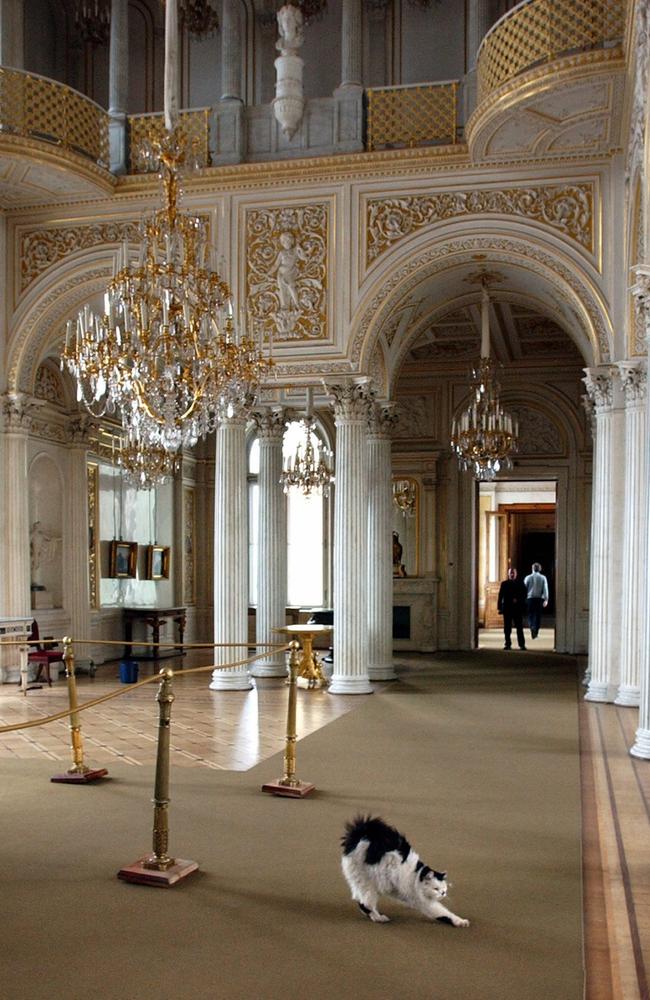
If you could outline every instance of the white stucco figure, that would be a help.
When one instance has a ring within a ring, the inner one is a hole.
[[[59,536],[53,535],[43,530],[39,519],[32,524],[30,531],[30,560],[32,579],[33,582],[39,582],[37,578],[40,570],[44,564],[51,562],[55,557],[58,544],[61,540]]]
[[[303,27],[303,16],[301,10],[293,4],[289,3],[282,6],[277,13],[278,32],[280,36],[276,44],[276,48],[283,53],[292,54],[302,45],[304,40]]]
[[[276,276],[281,310],[296,310],[300,308],[298,296],[298,262],[305,259],[303,252],[296,242],[295,237],[292,232],[282,232],[279,238],[281,248],[271,268],[270,274]]]

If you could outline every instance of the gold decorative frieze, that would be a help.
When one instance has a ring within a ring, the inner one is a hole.
[[[319,340],[327,337],[327,268],[329,208],[326,203],[287,207],[247,209],[245,220],[246,248],[247,253],[245,283],[250,332],[266,341],[271,337],[276,341]]]
[[[26,231],[21,235],[20,248],[21,271],[20,276],[20,292],[25,291],[37,277],[49,267],[74,252],[95,247],[103,244],[120,243],[125,240],[130,241],[139,241],[140,237],[139,221],[125,221],[99,222],[94,224],[35,229]]]
[[[99,607],[98,579],[99,575],[98,553],[99,549],[99,466],[95,463],[87,463],[87,470],[88,534],[89,597],[90,607],[94,609]]]
[[[594,250],[594,183],[586,182],[577,184],[562,184],[478,190],[474,188],[461,191],[368,200],[366,210],[367,243],[366,250],[366,266],[370,265],[399,241],[426,226],[456,217],[483,214],[516,216],[545,224],[562,233],[590,252]]]
[[[195,585],[195,575],[196,565],[195,552],[196,548],[195,529],[195,488],[185,486],[183,490],[183,604],[187,606],[194,605],[196,600]]]

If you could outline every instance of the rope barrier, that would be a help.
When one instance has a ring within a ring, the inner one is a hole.
[[[0,735],[22,729],[34,728],[69,717],[74,712],[81,712],[124,695],[129,694],[136,689],[160,680],[158,673],[149,677],[110,692],[82,704],[73,709],[67,709],[55,714],[37,719],[0,727]],[[290,649],[290,644],[274,645],[272,650],[257,654],[242,660],[224,665],[207,665],[191,668],[184,668],[179,672],[174,672],[174,676],[181,678],[190,674],[219,670],[226,670],[251,664],[257,660],[273,655],[277,650],[286,651]]]

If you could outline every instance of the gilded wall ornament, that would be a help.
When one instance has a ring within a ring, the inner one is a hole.
[[[90,607],[94,609],[99,608],[98,565],[99,523],[99,466],[95,463],[87,463],[87,470],[88,534],[88,562],[89,584],[89,599]]]
[[[594,191],[592,183],[549,185],[534,187],[513,187],[502,190],[483,190],[469,189],[464,191],[368,200],[366,209],[367,246],[366,251],[366,267],[371,264],[396,243],[422,228],[440,221],[462,216],[481,214],[495,214],[522,217],[551,226],[578,243],[588,251],[593,253],[593,211]]]
[[[196,565],[195,552],[195,490],[191,487],[184,487],[183,492],[183,604],[187,606],[194,604],[196,599],[195,588],[195,569]]]
[[[325,203],[274,209],[249,209],[246,214],[246,297],[252,333],[257,337],[279,341],[324,339],[327,335],[326,297],[327,281],[328,208]]]

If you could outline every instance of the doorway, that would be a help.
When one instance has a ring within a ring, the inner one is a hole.
[[[505,579],[510,568],[515,568],[521,580],[530,573],[533,561],[540,563],[549,585],[549,602],[543,617],[540,642],[536,642],[536,648],[553,649],[555,644],[556,556],[556,507],[557,485],[554,481],[516,481],[479,484],[478,510],[477,611],[477,646],[499,647],[502,641],[503,620],[497,609],[498,595],[501,581]]]

